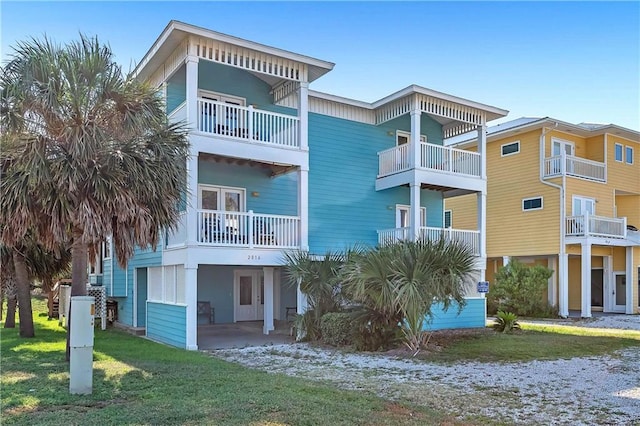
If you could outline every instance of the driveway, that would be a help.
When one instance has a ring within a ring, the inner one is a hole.
[[[306,344],[290,344],[215,351],[210,352],[215,356],[253,368],[273,373],[280,373],[329,383],[342,388],[372,392],[387,399],[402,399],[452,414],[467,413],[471,421],[474,415],[484,415],[506,424],[603,425],[640,425],[640,348],[625,349],[610,356],[578,358],[564,360],[523,362],[506,364],[470,362],[447,365],[402,359],[376,354],[353,354],[313,347]],[[640,329],[640,316],[615,316],[583,321],[572,321],[572,325],[606,328]]]

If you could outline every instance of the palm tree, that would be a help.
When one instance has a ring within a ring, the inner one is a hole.
[[[461,308],[464,304],[465,285],[474,267],[474,259],[472,251],[467,246],[442,239],[437,241],[405,241],[379,247],[354,258],[343,268],[344,288],[347,297],[362,305],[367,316],[370,327],[376,326],[379,334],[387,336],[394,336],[388,330],[400,327],[408,347],[417,353],[426,342],[427,335],[423,332],[424,327],[432,316],[432,306],[436,303],[442,303],[445,310],[455,303]],[[378,324],[372,324],[373,317]]]
[[[0,223],[5,224],[0,235],[0,242],[11,247],[19,245],[28,231],[32,230],[48,249],[63,241],[70,241],[72,257],[72,295],[86,295],[87,269],[87,254],[92,257],[106,236],[111,236],[119,263],[124,266],[136,247],[156,247],[164,229],[174,229],[178,218],[178,206],[186,187],[186,163],[189,147],[184,124],[168,124],[163,101],[154,88],[123,74],[108,46],[100,44],[97,39],[81,36],[80,40],[59,46],[46,39],[18,43],[11,59],[0,71],[0,131],[3,135],[1,161],[3,178],[0,184]]]

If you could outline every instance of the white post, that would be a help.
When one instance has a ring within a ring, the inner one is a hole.
[[[569,316],[568,301],[568,254],[564,253],[559,255],[559,270],[560,272],[558,276],[559,280],[559,292],[558,296],[559,304],[559,316],[567,318]]]
[[[421,223],[420,206],[420,192],[421,188],[420,184],[412,183],[410,186],[410,232],[411,240],[416,241],[419,237]]]
[[[421,129],[421,113],[416,104],[410,113],[411,121],[411,143],[410,141],[411,152],[409,156],[410,163],[410,168],[419,168],[421,165],[421,143],[420,139]]]
[[[299,242],[301,250],[308,250],[309,248],[308,236],[309,218],[308,176],[309,172],[308,167],[300,167],[298,170],[298,206],[299,224],[300,240]]]
[[[548,256],[548,268],[554,272],[548,281],[548,303],[552,306],[557,306],[558,301],[557,298],[557,287],[558,279],[557,260],[555,256]]]
[[[485,191],[477,192],[477,224],[479,232],[480,244],[480,258],[486,262],[486,245],[487,241],[486,237],[487,199],[487,195]]]
[[[263,267],[264,281],[264,301],[263,299],[264,315],[263,334],[269,334],[270,331],[274,330],[274,267]]]
[[[510,259],[512,259],[508,256],[503,256],[503,267],[505,267],[510,263]]]
[[[304,150],[308,150],[308,92],[309,82],[300,82],[298,92],[298,103],[299,133],[299,137],[300,149]]]
[[[186,350],[198,350],[197,341],[197,287],[198,279],[197,275],[198,267],[197,265],[185,265],[184,271],[185,277],[185,292],[186,314]]]
[[[480,166],[481,178],[487,180],[487,154],[486,156],[487,148],[486,150],[487,140],[486,125],[482,125],[477,127],[478,145],[477,143],[478,154],[480,154]]]
[[[198,151],[192,151],[187,163],[187,192],[186,215],[186,221],[185,219],[187,245],[195,245],[197,238],[197,217],[198,195]],[[192,129],[196,129],[198,120],[197,109],[198,79],[198,57],[190,55],[186,59],[186,105],[187,121]]]
[[[625,280],[626,284],[626,299],[625,314],[634,314],[634,289],[637,284],[633,280],[633,252],[634,248],[630,246],[626,248],[626,276]]]
[[[249,210],[248,213],[248,237],[249,249],[253,249],[256,242],[254,236],[254,215],[253,210]]]
[[[306,295],[301,291],[300,281],[298,281],[297,288],[297,314],[301,315],[304,314],[307,310],[308,304]]]
[[[587,242],[581,244],[581,281],[582,285],[581,292],[581,317],[586,318],[590,318],[591,316],[591,244]]]

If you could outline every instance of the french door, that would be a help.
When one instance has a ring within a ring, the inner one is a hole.
[[[595,199],[591,198],[584,197],[578,196],[573,196],[572,201],[572,216],[582,216],[586,214],[593,215],[595,214]]]
[[[246,224],[242,217],[236,213],[245,211],[245,193],[244,189],[224,187],[220,187],[208,185],[199,185],[198,190],[198,208],[206,211],[201,214],[202,218],[199,225],[201,229],[201,240],[208,242],[234,242],[240,234],[246,232]],[[226,213],[217,213],[221,211]]]
[[[264,317],[264,277],[262,271],[254,270],[236,270],[234,273],[234,321],[249,321],[262,320]]]

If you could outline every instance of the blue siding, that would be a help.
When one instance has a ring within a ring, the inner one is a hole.
[[[134,313],[133,304],[134,278],[134,272],[136,268],[141,268],[153,266],[160,266],[162,261],[162,248],[159,246],[156,251],[152,251],[151,248],[142,249],[136,248],[133,256],[128,263],[126,271],[119,266],[116,261],[114,264],[114,278],[113,287],[114,291],[113,295],[118,302],[118,321],[124,324],[132,326]]]
[[[186,307],[184,306],[166,304],[151,302],[147,302],[147,321],[146,334],[148,338],[182,348],[186,348]]]
[[[433,318],[431,324],[426,326],[424,330],[458,329],[459,328],[481,328],[485,327],[486,317],[486,299],[482,298],[470,298],[466,300],[466,304],[462,311],[458,314],[458,305],[453,305],[445,312],[441,304],[432,306]]]
[[[297,173],[290,173],[272,178],[269,176],[270,170],[259,167],[242,166],[220,162],[199,160],[198,177],[199,183],[205,184],[246,188],[246,210],[252,210],[256,213],[290,215],[297,216]],[[257,197],[252,196],[253,191],[259,193]]]
[[[184,65],[167,81],[166,94],[166,100],[167,114],[171,113],[172,111],[186,100],[186,69]]]
[[[396,204],[410,204],[409,187],[392,188],[382,191],[375,191],[375,184],[378,168],[377,152],[395,146],[395,130],[409,130],[410,124],[409,118],[402,117],[380,126],[376,126],[310,113],[309,118],[310,169],[309,174],[309,238],[310,252],[322,254],[329,250],[340,250],[358,243],[375,246],[377,242],[377,230],[396,227]],[[443,203],[441,192],[421,190],[421,205],[427,208],[427,226],[442,226]],[[438,143],[442,141],[440,124],[425,116],[422,127],[430,142]]]
[[[297,307],[297,292],[295,287],[286,282],[286,277],[284,277],[284,270],[281,270],[280,304],[279,318],[283,320],[287,320],[286,313],[286,307]]]
[[[219,93],[232,95],[246,99],[246,105],[252,105],[258,109],[286,114],[295,115],[297,110],[279,106],[273,104],[273,98],[270,93],[271,87],[266,83],[257,77],[246,71],[208,61],[200,61],[198,65],[198,88]]]

